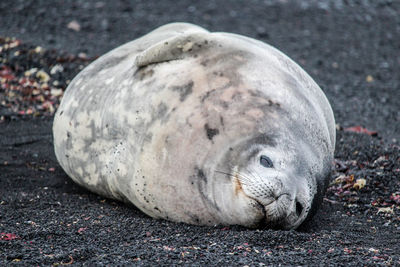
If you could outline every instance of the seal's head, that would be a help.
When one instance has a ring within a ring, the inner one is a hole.
[[[325,185],[325,177],[329,175],[329,170],[319,168],[317,161],[313,156],[306,144],[298,140],[290,145],[289,138],[284,141],[282,136],[278,138],[279,144],[267,136],[264,135],[247,140],[236,146],[231,147],[225,154],[224,158],[217,168],[216,175],[224,176],[229,179],[228,183],[232,185],[233,195],[240,200],[236,202],[236,208],[243,210],[247,216],[253,218],[252,224],[242,223],[249,227],[261,227],[291,229],[295,229],[313,215],[315,207],[320,201]]]
[[[241,167],[236,173],[237,179],[236,181],[242,189],[246,196],[255,200],[264,208],[265,214],[264,223],[271,227],[280,226],[284,226],[284,228],[295,228],[305,219],[311,206],[313,196],[309,193],[315,190],[309,181],[311,177],[298,176],[290,158],[284,156],[288,153],[283,153],[274,147],[262,145],[253,145],[247,152],[247,164]]]

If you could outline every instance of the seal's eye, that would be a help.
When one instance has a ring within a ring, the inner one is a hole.
[[[270,158],[264,155],[263,154],[260,158],[260,163],[263,167],[268,168],[272,168],[273,166],[273,164]]]

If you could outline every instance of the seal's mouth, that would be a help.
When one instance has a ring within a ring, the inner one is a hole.
[[[297,219],[294,223],[290,223],[290,220],[287,219],[290,217],[290,214],[284,216],[274,217],[269,216],[270,205],[276,205],[275,201],[270,204],[266,206],[262,205],[259,201],[255,200],[257,204],[259,209],[263,212],[264,216],[259,220],[256,227],[259,228],[263,229],[288,230],[297,228],[300,223],[300,218]]]
[[[258,211],[258,215],[256,221],[251,225],[247,225],[248,227],[266,229],[266,228],[273,229],[283,229],[287,230],[291,229],[295,229],[301,224],[305,217],[304,214],[305,210],[302,204],[298,201],[294,195],[287,192],[281,192],[278,194],[271,196],[258,197],[247,193],[237,173],[230,175],[233,178],[234,194],[239,197],[241,195],[246,197],[252,201],[252,208]],[[246,184],[244,184],[245,188]]]
[[[239,191],[245,195],[245,196],[254,201],[254,204],[258,206],[254,207],[264,214],[254,226],[258,228],[281,229],[294,229],[298,227],[301,223],[303,216],[304,209],[302,204],[298,201],[294,204],[293,201],[293,197],[290,193],[284,192],[276,196],[274,196],[269,199],[259,199],[245,193],[239,178],[235,174],[235,194],[239,194]],[[293,204],[295,207],[290,208]]]
[[[265,226],[269,228],[276,229],[284,229],[291,228],[291,227],[287,225],[288,221],[289,213],[287,210],[282,203],[282,198],[289,196],[289,194],[283,194],[279,196],[274,200],[268,204],[264,206],[265,216]]]
[[[295,229],[299,227],[306,217],[304,213],[305,211],[302,205],[297,199],[293,200],[293,196],[287,193],[283,193],[272,202],[264,206],[265,222],[265,226],[269,228],[278,229],[287,229],[285,230]]]
[[[281,197],[280,196],[276,199],[271,201],[267,204],[262,204],[259,200],[249,197],[252,199],[257,203],[259,208],[260,208],[264,215],[262,219],[260,220],[258,224],[260,228],[277,229],[286,229],[287,219],[288,215],[283,216],[277,215],[270,211],[276,211],[279,204],[277,200]]]

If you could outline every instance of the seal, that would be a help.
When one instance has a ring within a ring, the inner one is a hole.
[[[185,23],[172,23],[161,27],[140,38],[123,45],[102,56],[81,71],[69,85],[55,116],[53,127],[55,154],[62,168],[75,182],[98,194],[133,204],[151,217],[199,225],[241,225],[247,227],[262,227],[294,229],[311,217],[322,197],[329,179],[335,144],[335,125],[333,113],[325,94],[305,71],[280,51],[262,42],[236,34],[211,32],[197,26]]]

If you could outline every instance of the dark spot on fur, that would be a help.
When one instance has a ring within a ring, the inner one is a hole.
[[[191,94],[193,90],[193,85],[194,85],[193,81],[190,81],[190,82],[182,86],[174,86],[170,88],[173,91],[177,91],[180,95],[180,101],[183,102],[187,97],[187,96]]]
[[[247,90],[249,94],[253,97],[259,98],[263,98],[265,97],[262,93],[262,92],[258,90],[254,90],[248,89],[250,90]]]
[[[232,100],[235,101],[240,101],[242,98],[242,93],[238,92],[235,92],[232,97]]]
[[[202,169],[201,168],[197,168],[196,166],[195,170],[197,173],[197,177],[199,178],[206,183],[207,183],[207,178]]]
[[[200,222],[200,221],[199,217],[194,214],[193,214],[189,212],[185,212],[185,216],[186,214],[191,219],[193,224],[199,224]]]
[[[228,109],[229,107],[229,103],[225,101],[223,101],[222,100],[221,105],[224,109]]]
[[[198,188],[198,192],[199,192],[202,198],[202,199],[206,205],[213,208],[218,211],[220,210],[214,200],[211,200],[206,192],[207,188],[207,177],[202,169],[198,167],[194,167],[194,175],[190,176],[189,179],[193,185],[195,183]]]
[[[186,119],[186,124],[191,128],[193,128],[192,124],[190,123],[188,119]]]
[[[64,111],[61,111],[59,115],[61,116],[62,115]]]
[[[142,81],[143,80],[152,77],[154,73],[154,70],[151,68],[147,66],[140,68],[134,73],[134,77]]]
[[[224,121],[222,116],[220,116],[220,122],[222,127],[224,127]]]
[[[89,124],[91,131],[91,137],[94,138],[96,137],[98,133],[97,130],[96,126],[95,125],[94,121],[93,119],[90,123],[90,126]],[[89,144],[86,145],[89,146]]]
[[[211,94],[216,91],[216,89],[212,89],[212,90],[205,92],[207,93],[203,95],[200,100],[202,103],[207,99],[210,95]]]
[[[162,102],[158,105],[158,106],[155,117],[154,116],[154,120],[161,119],[165,117],[166,115],[167,117],[167,112],[168,108],[166,104]]]
[[[69,131],[67,131],[67,137],[69,138],[71,135]]]
[[[208,139],[212,141],[212,140],[214,136],[219,134],[219,130],[215,128],[210,128],[207,122],[204,126]]]
[[[195,216],[197,215],[193,215],[191,216],[192,220],[193,220],[197,223],[200,223],[200,221],[199,217]]]
[[[219,72],[215,71],[212,73],[216,76],[223,77],[224,75],[222,72],[218,71]]]
[[[144,138],[144,142],[150,143],[152,140],[152,133],[147,133],[149,134],[146,134]]]
[[[275,106],[280,107],[280,103],[274,102],[272,100],[268,100],[268,104],[271,106]]]

